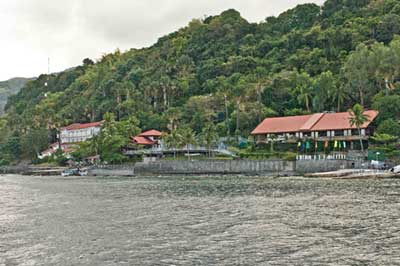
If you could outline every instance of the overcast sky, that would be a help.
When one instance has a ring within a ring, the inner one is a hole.
[[[100,58],[102,54],[113,51],[117,48],[124,50],[131,48],[138,48],[151,45],[160,37],[188,24],[194,18],[201,18],[207,15],[216,15],[229,8],[235,8],[248,20],[252,22],[259,22],[269,16],[278,14],[301,3],[312,2],[322,5],[323,0],[0,0],[0,81],[16,76],[29,77],[47,73],[47,58],[50,58],[50,72],[56,72],[80,64],[82,60],[87,57],[94,59]]]

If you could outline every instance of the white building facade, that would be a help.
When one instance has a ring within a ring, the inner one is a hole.
[[[103,122],[101,120],[100,122],[96,122],[83,124],[75,123],[61,129],[60,132],[60,137],[61,143],[75,143],[82,142],[88,140],[92,138],[100,133],[101,127]]]

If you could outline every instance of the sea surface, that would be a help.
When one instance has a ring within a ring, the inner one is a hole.
[[[0,265],[192,265],[400,265],[400,180],[343,180],[288,178],[236,177],[176,177],[162,178],[38,177],[6,175],[0,177]]]

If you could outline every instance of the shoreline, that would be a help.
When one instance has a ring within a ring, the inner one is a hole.
[[[66,176],[63,178],[97,178],[101,177],[106,178],[114,178],[118,177],[131,178],[159,178],[182,177],[182,178],[189,177],[205,177],[203,178],[212,177],[249,177],[268,178],[272,179],[283,178],[294,179],[298,178],[311,179],[338,179],[342,180],[357,179],[396,179],[400,178],[400,173],[392,173],[388,171],[364,169],[343,169],[335,171],[320,172],[304,174],[296,173],[271,172],[267,173],[259,173],[255,172],[251,173],[242,173],[238,172],[210,173],[212,172],[204,173],[178,172],[172,173],[157,173],[135,174],[132,172],[125,170],[117,170],[119,169],[109,170],[101,169],[100,173],[97,168],[89,170],[89,174],[85,176]],[[35,170],[23,171],[4,171],[4,168],[0,173],[0,175],[17,175],[37,177],[42,177],[46,176],[51,177],[61,177],[61,173],[65,168],[56,167],[52,169],[41,170],[35,167]]]
[[[115,165],[96,165],[83,168],[87,170],[89,176],[130,176],[134,177],[151,176],[251,176],[278,177],[287,177],[302,176],[306,178],[325,178],[348,179],[383,178],[400,178],[400,174],[392,173],[388,171],[367,169],[368,163],[364,161],[330,160],[291,161],[279,160],[244,160],[226,161],[222,160],[192,161],[168,161],[160,160],[156,162]],[[60,174],[69,167],[38,166],[30,165],[23,166],[0,167],[0,173],[11,174],[49,176],[56,176]]]

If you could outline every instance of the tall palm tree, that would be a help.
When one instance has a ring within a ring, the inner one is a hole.
[[[262,95],[264,92],[266,88],[266,85],[271,84],[271,80],[266,78],[261,78],[263,79],[259,79],[255,84],[255,86],[254,88],[256,93],[257,99],[258,108],[257,113],[257,120],[259,124],[262,120],[262,116],[261,118],[263,105],[262,100]]]
[[[186,146],[187,155],[189,160],[190,160],[190,150],[189,152],[190,145],[195,145],[197,142],[196,137],[194,131],[190,128],[182,128],[179,133],[181,141],[181,144]]]
[[[236,102],[236,126],[235,135],[239,137],[241,132],[240,129],[240,116],[241,106],[243,101],[246,97],[246,89],[248,85],[248,80],[243,76],[234,74],[231,78],[233,83],[231,84],[233,85],[232,89],[232,93]]]
[[[219,78],[218,76],[219,87],[220,85],[219,92],[223,97],[224,101],[225,115],[225,124],[227,131],[227,136],[230,136],[229,118],[229,114],[228,107],[229,101],[228,101],[231,94],[230,86],[226,78],[227,77],[221,76]]]
[[[182,113],[180,109],[175,107],[170,107],[165,113],[165,115],[169,121],[169,125],[168,125],[171,131],[175,131],[176,130],[179,119],[182,117]]]
[[[207,148],[209,157],[211,157],[211,146],[217,141],[218,137],[214,124],[210,123],[206,125],[205,126],[202,131],[201,136],[203,141]]]
[[[337,106],[337,112],[340,112],[341,109],[343,104],[346,99],[347,96],[345,90],[344,86],[338,86],[337,89],[331,92],[332,94],[332,98],[334,103],[336,100]]]
[[[173,149],[174,158],[176,158],[176,149],[180,147],[179,146],[181,142],[180,137],[181,137],[176,130],[174,130],[169,134],[167,134],[163,136],[163,142],[168,149]]]
[[[362,143],[361,132],[361,127],[365,122],[369,121],[369,117],[364,112],[364,108],[363,106],[359,104],[355,104],[352,109],[349,109],[348,111],[350,115],[349,120],[351,126],[356,126],[360,137],[360,143],[362,152],[364,152],[363,141]]]
[[[296,90],[298,93],[297,101],[298,99],[299,104],[305,104],[305,106],[308,112],[312,111],[311,110],[311,101],[313,92],[312,89],[312,82],[311,78],[308,73],[300,73],[295,76],[296,86]]]
[[[311,110],[310,106],[312,95],[311,97],[311,92],[309,88],[305,87],[300,87],[300,93],[297,98],[299,102],[300,103],[304,103],[306,108],[307,112],[310,112]]]

